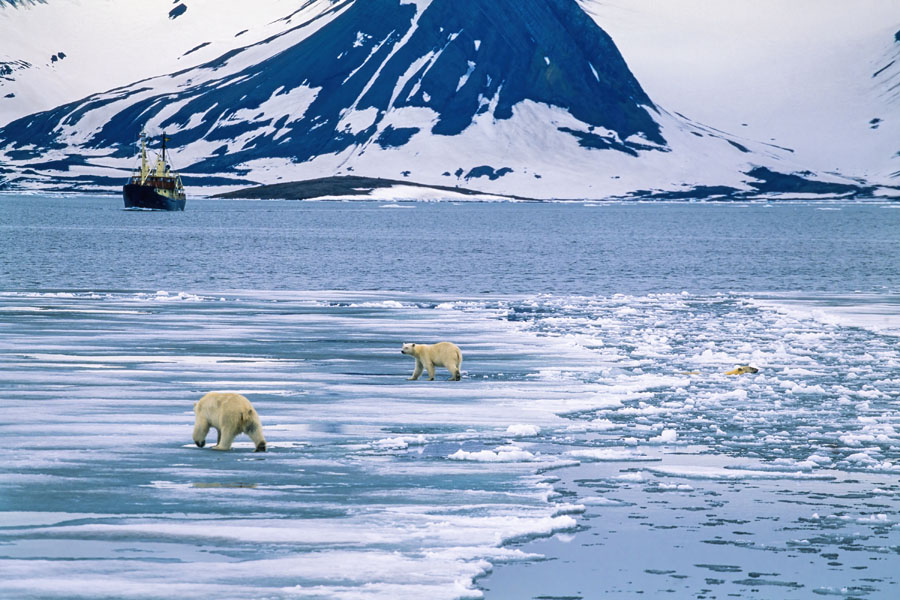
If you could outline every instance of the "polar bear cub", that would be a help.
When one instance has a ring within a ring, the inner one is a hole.
[[[461,377],[460,368],[462,360],[461,350],[455,344],[448,342],[441,342],[432,345],[411,343],[404,343],[401,350],[402,354],[413,356],[416,360],[415,370],[409,380],[417,380],[424,368],[428,371],[430,381],[434,380],[435,365],[447,368],[451,374],[450,380],[459,381]]]
[[[218,434],[217,443],[212,450],[230,450],[234,438],[241,433],[246,433],[255,443],[255,452],[266,452],[266,444],[258,414],[247,398],[238,393],[220,392],[209,392],[194,404],[195,420],[193,439],[197,446],[203,447],[210,428],[215,428]]]

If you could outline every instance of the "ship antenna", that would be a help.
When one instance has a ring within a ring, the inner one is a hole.
[[[163,132],[162,137],[162,161],[165,168],[166,163],[165,154],[166,146],[166,142],[167,138],[165,132]]]

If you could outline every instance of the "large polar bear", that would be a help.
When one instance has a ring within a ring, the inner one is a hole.
[[[266,444],[258,414],[247,398],[240,394],[227,392],[209,392],[194,404],[195,420],[193,439],[197,446],[203,447],[210,428],[215,428],[218,434],[217,443],[212,450],[230,450],[234,438],[241,433],[245,433],[255,442],[255,452],[266,452]]]
[[[435,366],[443,366],[451,372],[451,380],[459,381],[461,377],[460,368],[462,360],[461,350],[455,344],[448,342],[440,342],[432,345],[409,343],[404,343],[401,350],[402,354],[413,356],[417,360],[414,372],[408,380],[417,380],[424,368],[428,371],[430,381],[434,380],[434,374]]]

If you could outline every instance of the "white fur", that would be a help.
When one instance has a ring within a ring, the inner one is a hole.
[[[400,353],[412,356],[417,360],[414,372],[408,380],[416,380],[421,375],[423,368],[428,371],[429,381],[434,380],[435,366],[447,367],[451,374],[451,380],[460,380],[461,376],[460,368],[462,360],[461,350],[455,344],[448,342],[440,342],[432,345],[409,343],[404,343]]]
[[[194,404],[195,420],[193,439],[198,446],[203,447],[210,428],[216,429],[218,433],[217,444],[211,449],[218,450],[229,450],[235,437],[241,433],[245,433],[254,441],[257,452],[266,450],[266,444],[258,414],[247,398],[240,394],[225,392],[209,392]]]

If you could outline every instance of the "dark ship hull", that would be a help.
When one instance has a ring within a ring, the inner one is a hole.
[[[157,192],[153,186],[130,183],[123,186],[123,192],[125,208],[134,208],[158,210],[173,211],[184,211],[186,201],[185,198],[171,198]]]

